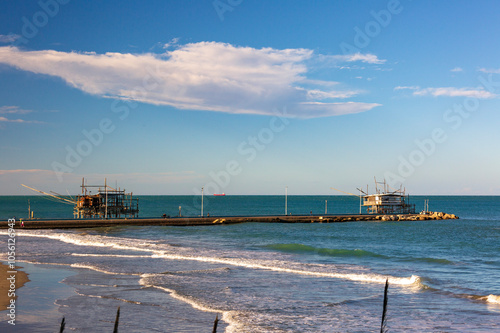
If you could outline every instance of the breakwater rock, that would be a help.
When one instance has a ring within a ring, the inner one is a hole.
[[[422,212],[419,214],[409,214],[387,215],[378,215],[374,218],[377,220],[386,221],[408,221],[431,220],[454,219],[460,218],[454,214],[450,214],[442,212]]]

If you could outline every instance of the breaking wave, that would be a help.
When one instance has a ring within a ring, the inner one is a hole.
[[[159,242],[140,239],[114,237],[95,235],[84,235],[60,233],[47,233],[43,231],[27,232],[24,231],[17,234],[21,236],[48,238],[80,246],[103,247],[114,249],[127,250],[150,253],[150,258],[158,258],[174,260],[187,260],[228,265],[233,266],[274,271],[284,273],[349,280],[355,282],[384,284],[387,278],[392,285],[409,286],[420,286],[420,277],[415,275],[408,277],[397,277],[378,274],[372,274],[324,271],[318,271],[306,269],[299,263],[273,261],[253,259],[226,258],[215,256],[202,256],[187,254],[179,254],[174,252],[176,248],[166,244],[156,244]],[[123,274],[106,271],[86,264],[77,264],[72,265],[73,267],[88,268],[110,274]],[[97,254],[94,256],[109,256],[106,254]],[[190,253],[195,253],[198,251],[190,251]]]
[[[489,303],[496,304],[500,304],[500,295],[495,295],[491,294],[485,297],[487,302]]]

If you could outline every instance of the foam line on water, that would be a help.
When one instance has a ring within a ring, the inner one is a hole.
[[[143,240],[135,240],[127,238],[122,238],[102,236],[90,236],[88,235],[82,236],[75,234],[64,234],[60,233],[56,234],[51,234],[39,232],[28,232],[25,231],[16,233],[19,236],[36,237],[57,240],[67,243],[82,246],[105,247],[124,250],[131,250],[141,252],[152,252],[150,249],[127,245],[127,242],[134,241],[139,245],[146,246],[155,246],[154,242],[146,242]],[[0,234],[7,234],[7,232],[0,230]]]
[[[242,331],[243,326],[233,319],[234,315],[232,314],[236,311],[221,311],[214,308],[209,307],[200,303],[196,301],[192,298],[187,296],[180,295],[177,291],[165,287],[154,285],[150,285],[146,282],[146,278],[154,274],[144,274],[143,278],[138,282],[142,285],[146,287],[150,287],[158,289],[168,293],[171,297],[189,305],[193,308],[205,312],[222,313],[221,319],[229,325],[226,329],[226,332],[237,332]]]
[[[322,272],[302,270],[263,264],[258,262],[246,260],[215,257],[192,256],[173,254],[167,254],[164,249],[153,249],[158,245],[152,242],[147,242],[141,239],[119,238],[104,236],[82,236],[75,234],[51,234],[40,232],[28,232],[24,231],[17,234],[21,236],[48,238],[80,246],[86,246],[105,247],[115,249],[130,250],[140,252],[150,252],[152,258],[160,258],[174,260],[188,260],[211,263],[215,263],[247,268],[267,270],[285,273],[350,280],[355,282],[374,283],[384,284],[387,278],[392,285],[409,286],[420,285],[420,277],[415,275],[408,277],[397,277],[374,274],[365,274]],[[93,269],[92,266],[86,266],[82,264],[73,264],[81,266],[73,266]],[[130,245],[130,242],[140,245],[148,247],[148,248],[139,247]],[[113,274],[123,274],[117,273],[103,271],[104,273]]]
[[[76,268],[80,268],[87,269],[99,272],[106,274],[113,275],[126,275],[128,276],[133,275],[140,276],[143,274],[135,273],[125,273],[113,272],[101,269],[96,267],[92,265],[79,263],[75,263],[70,265],[70,267]]]
[[[153,254],[153,258],[155,257],[176,260],[192,260],[213,263],[217,263],[254,269],[269,270],[279,272],[295,274],[343,279],[360,282],[385,283],[387,278],[389,279],[389,283],[399,285],[405,286],[417,284],[420,282],[420,278],[414,274],[410,277],[395,277],[373,274],[353,274],[343,273],[321,272],[310,271],[280,267],[245,261],[243,260],[208,257],[195,257],[167,254]]]
[[[97,254],[79,253],[71,253],[72,256],[89,257],[107,257],[126,258],[151,258],[151,255],[124,255],[104,254]]]

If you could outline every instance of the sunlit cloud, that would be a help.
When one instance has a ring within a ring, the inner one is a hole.
[[[183,45],[162,54],[136,54],[81,52],[60,52],[51,50],[35,51],[23,51],[15,47],[0,47],[0,62],[26,71],[59,77],[69,85],[87,93],[104,97],[138,101],[150,104],[172,106],[179,109],[212,111],[239,114],[273,115],[276,108],[286,107],[290,116],[302,118],[323,117],[368,111],[380,104],[337,100],[350,98],[360,94],[354,89],[340,90],[323,89],[338,82],[307,80],[308,69],[306,62],[315,56],[310,49],[284,49],[240,47],[224,43],[201,42]],[[374,63],[379,64],[385,62],[370,54],[339,55],[337,61]],[[168,46],[178,42],[174,39]]]

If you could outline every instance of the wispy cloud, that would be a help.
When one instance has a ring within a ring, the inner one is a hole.
[[[412,90],[417,90],[421,88],[418,86],[398,86],[393,89],[395,90],[407,90],[405,89]]]
[[[33,112],[34,111],[30,110],[23,109],[18,106],[1,106],[0,109],[0,114],[25,114]]]
[[[43,122],[31,120],[15,119],[10,119],[3,117],[0,116],[0,122],[20,123],[26,123],[39,124],[43,124]]]
[[[436,96],[461,97],[472,97],[485,99],[488,98],[492,98],[496,97],[496,95],[483,89],[479,88],[476,89],[472,88],[464,88],[444,87],[439,88],[427,88],[415,91],[413,95],[419,95],[423,96],[428,95]]]
[[[371,103],[359,103],[355,102],[335,103],[308,102],[307,102],[302,103],[303,108],[307,111],[313,112],[319,116],[339,115],[352,114],[368,111],[377,106],[381,106],[381,104]]]
[[[5,175],[24,174],[35,174],[35,173],[39,174],[48,175],[46,174],[53,175],[54,173],[55,172],[50,170],[36,169],[13,169],[11,170],[0,170],[0,175]]]
[[[4,117],[0,117],[0,122],[12,122],[21,123],[25,122],[24,120],[20,119],[8,119]]]
[[[379,59],[376,55],[370,54],[365,54],[357,53],[355,54],[342,56],[345,57],[345,61],[351,62],[358,61],[371,64],[382,64],[386,62],[386,60],[384,59]]]
[[[361,92],[355,90],[349,91],[332,91],[312,90],[308,90],[307,93],[308,98],[312,100],[334,99],[344,99],[352,97],[357,95]]]
[[[382,64],[387,61],[384,59],[379,59],[375,54],[370,54],[354,53],[356,54],[342,55],[319,55],[319,60],[324,61],[337,63],[346,62],[360,62],[370,64]]]
[[[33,112],[34,111],[30,110],[23,109],[17,106],[3,106],[1,107],[0,108],[0,115],[3,114],[10,115],[21,115]],[[2,116],[0,116],[0,122],[1,123],[26,123],[39,124],[43,124],[43,122],[39,121],[31,120],[27,120],[18,118],[16,119],[12,119]],[[2,128],[1,125],[0,128]]]
[[[478,71],[486,73],[499,74],[500,74],[500,69],[491,69],[482,68],[478,69]]]
[[[341,91],[324,90],[326,80],[312,87],[313,81],[307,83],[308,87],[303,87],[308,73],[307,61],[314,57],[312,49],[283,49],[239,47],[224,43],[208,42],[201,42],[179,46],[175,49],[160,55],[151,53],[141,54],[60,52],[51,50],[35,51],[23,51],[13,47],[0,47],[0,62],[30,72],[60,77],[71,86],[91,94],[112,98],[129,99],[156,105],[168,105],[180,109],[203,110],[239,114],[251,114],[274,115],[274,109],[286,107],[290,116],[307,118],[333,116],[342,114],[366,111],[380,105],[376,103],[328,101],[324,99],[348,98],[356,95],[355,90]],[[358,61],[379,64],[385,62],[372,55],[355,54],[348,56],[339,56],[338,61]]]
[[[460,67],[456,67],[450,70],[452,72],[463,72],[463,69]]]
[[[485,90],[481,87],[477,88],[466,88],[444,87],[437,87],[421,88],[417,86],[398,86],[393,89],[396,90],[413,90],[413,95],[418,96],[431,96],[438,97],[442,96],[451,97],[472,97],[481,99],[485,99],[494,98],[498,96],[492,93]]]
[[[16,34],[14,34],[4,35],[0,34],[0,43],[12,43],[21,38],[21,36]]]

